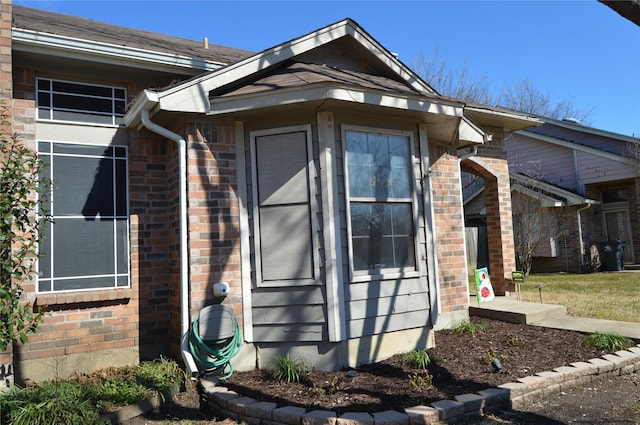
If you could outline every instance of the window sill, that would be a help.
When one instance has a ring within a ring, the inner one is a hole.
[[[401,272],[386,272],[375,274],[356,274],[352,276],[351,283],[355,283],[375,281],[395,280],[410,279],[417,278],[421,276],[419,271],[411,270],[413,271]]]
[[[124,300],[127,301],[132,298],[134,294],[132,288],[119,288],[115,289],[109,289],[89,291],[85,291],[63,292],[55,293],[37,294],[36,299],[36,305],[52,307],[71,304],[102,303],[111,303]]]

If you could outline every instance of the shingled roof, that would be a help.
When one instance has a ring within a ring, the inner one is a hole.
[[[206,49],[202,42],[146,31],[108,24],[93,20],[15,5],[13,5],[13,27],[21,29],[116,45],[190,57],[223,64],[230,64],[250,56],[253,52],[211,44]]]

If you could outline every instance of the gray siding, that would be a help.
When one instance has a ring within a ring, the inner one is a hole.
[[[309,235],[310,230],[307,226],[303,232],[306,243],[295,252],[283,256],[283,246],[273,245],[268,249],[279,252],[283,264],[289,264],[293,274],[288,275],[292,279],[258,282],[257,264],[255,248],[253,207],[254,203],[253,197],[249,197],[248,205],[251,236],[250,240],[251,248],[252,289],[251,300],[252,306],[253,340],[257,342],[319,342],[328,340],[326,303],[326,293],[323,283],[324,269],[321,262],[315,265],[316,259],[324,257],[312,251],[311,237],[315,238],[314,243],[318,251],[322,253],[322,238],[317,237],[322,231],[322,214],[320,210],[318,173],[317,168],[318,154],[316,130],[312,130],[313,183],[316,189],[315,203],[317,208],[310,216],[316,235]],[[261,183],[270,188],[271,198],[283,203],[285,208],[300,201],[288,190],[282,191],[278,190],[293,181],[288,178],[277,183],[275,187],[271,185],[278,177],[265,182],[266,176]],[[275,225],[261,230],[263,238],[272,238],[274,234],[291,238],[300,237],[300,231],[286,226]],[[247,161],[247,179],[248,193],[252,193],[253,177],[251,166],[251,147],[249,133],[255,129],[245,127],[245,150]],[[271,162],[289,165],[288,158],[281,157],[271,158]],[[272,171],[277,174],[288,167],[275,166]],[[264,123],[263,128],[279,127],[273,123],[271,125]],[[308,192],[307,182],[305,178],[304,191]],[[313,258],[313,265],[309,265],[307,260]],[[284,222],[292,218],[287,213]],[[295,264],[304,265],[296,270]],[[311,117],[302,121],[311,122]],[[263,152],[266,157],[270,156],[268,152]],[[299,280],[296,276],[304,278]],[[274,269],[274,273],[280,273]]]

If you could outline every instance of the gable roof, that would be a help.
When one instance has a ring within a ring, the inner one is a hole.
[[[435,119],[449,117],[448,121],[432,127],[431,137],[450,143],[456,139],[469,143],[484,143],[484,132],[467,118],[463,116],[464,102],[440,95],[423,80],[368,34],[353,20],[345,19],[276,46],[218,70],[192,79],[162,91],[144,93],[125,117],[128,126],[140,125],[140,113],[143,109],[154,113],[159,110],[181,112],[220,114],[277,105],[330,100],[393,108],[399,111],[408,111]],[[260,102],[248,102],[251,98]]]
[[[225,86],[244,82],[248,79],[263,75],[293,58],[345,37],[355,40],[360,47],[359,53],[370,65],[370,69],[384,76],[393,76],[402,80],[417,91],[422,93],[440,97],[430,86],[371,37],[356,23],[350,19],[346,19],[268,49],[221,69],[190,80],[158,93],[159,109],[186,112],[205,112],[209,109],[208,94],[213,90],[219,90]],[[452,102],[460,106],[461,102]]]
[[[67,55],[71,51],[95,54],[101,53],[106,57],[128,56],[139,61],[165,61],[169,64],[203,70],[212,70],[250,56],[253,52],[211,44],[206,49],[202,42],[141,30],[108,24],[93,20],[15,5],[12,8],[13,25],[12,36],[14,50],[32,50],[45,49],[49,55],[58,46],[63,47]],[[58,54],[63,54],[61,49]]]

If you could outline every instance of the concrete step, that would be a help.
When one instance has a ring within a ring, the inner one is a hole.
[[[470,316],[483,317],[519,324],[535,324],[547,320],[560,318],[567,315],[567,310],[565,306],[519,301],[515,298],[509,297],[497,297],[493,300],[488,302],[478,303],[475,297],[470,297],[469,312]]]

